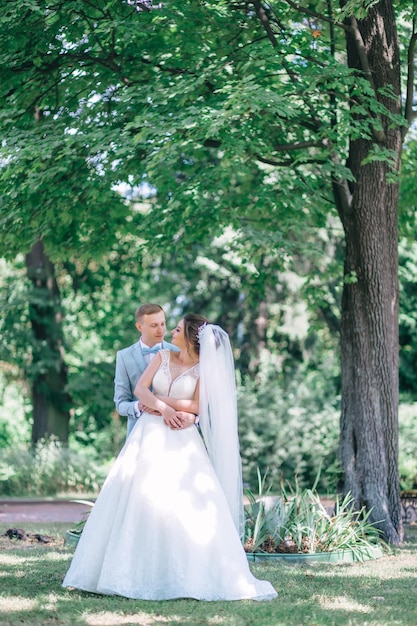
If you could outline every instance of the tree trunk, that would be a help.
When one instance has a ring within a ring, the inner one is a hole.
[[[392,170],[387,162],[379,161],[363,164],[372,146],[372,141],[362,138],[351,142],[348,163],[355,178],[350,190],[352,194],[350,204],[341,214],[346,240],[345,275],[342,303],[341,341],[342,367],[342,404],[340,454],[344,477],[344,489],[351,492],[358,508],[364,505],[372,510],[371,519],[383,531],[385,539],[394,544],[401,543],[403,536],[401,514],[398,463],[398,258],[397,242],[398,184],[388,181]],[[400,114],[400,69],[397,36],[391,2],[383,0],[370,10],[366,18],[357,24],[363,39],[375,89],[390,85],[398,99],[378,98],[393,113]],[[391,124],[386,118],[382,118],[383,134],[378,136],[379,147],[394,151],[398,158],[393,170],[398,169],[401,152],[401,132],[399,128],[390,128]],[[352,36],[347,36],[349,67],[361,68],[358,50]]]
[[[63,357],[62,338],[62,317],[60,307],[60,293],[55,277],[53,265],[45,252],[42,241],[37,241],[26,256],[26,262],[27,274],[33,285],[34,291],[29,304],[30,319],[33,332],[33,340],[32,361],[30,370],[33,410],[32,442],[36,443],[39,439],[53,435],[64,443],[68,441],[69,407],[69,398],[66,391],[67,377],[67,370]]]

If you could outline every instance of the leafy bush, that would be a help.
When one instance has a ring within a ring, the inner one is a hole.
[[[409,393],[415,400],[417,393],[417,361],[416,357],[417,351],[417,250],[417,242],[406,239],[402,239],[399,244],[399,274],[400,296],[399,329],[399,341],[400,345],[399,358],[399,379],[400,389],[402,393]]]
[[[334,491],[338,453],[340,410],[335,387],[329,383],[329,389],[324,390],[319,387],[330,377],[328,372],[318,370],[309,374],[303,373],[284,390],[277,381],[277,375],[269,372],[255,380],[248,380],[238,386],[239,427],[244,480],[253,489],[257,482],[257,469],[264,475],[268,467],[270,479],[277,488],[282,478],[289,479],[296,473],[301,485],[313,484],[320,467],[324,468],[320,478],[320,489]]]
[[[417,403],[401,403],[399,409],[399,466],[401,489],[412,489],[417,488]]]
[[[11,367],[5,373],[6,367],[4,364],[2,370],[0,367],[0,449],[22,445],[30,439],[30,426],[25,414],[28,409],[27,402],[22,392],[23,384],[18,375],[18,369]]]
[[[89,359],[88,361],[84,360],[80,363],[72,364],[69,370],[69,377],[67,390],[71,397],[74,407],[73,418],[71,422],[71,430],[77,438],[83,435],[85,445],[94,444],[97,433],[104,430],[112,424],[112,415],[115,409],[113,395],[114,363],[98,360]]]
[[[3,450],[0,462],[0,496],[49,496],[61,493],[95,493],[99,490],[107,472],[107,468],[101,467],[92,459],[86,456],[75,452],[64,446],[55,439],[42,440],[32,449],[26,447],[10,448]]]

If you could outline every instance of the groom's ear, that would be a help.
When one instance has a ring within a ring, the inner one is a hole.
[[[136,325],[137,330],[141,333],[142,333],[142,324],[141,326],[140,322],[136,322],[135,327]]]

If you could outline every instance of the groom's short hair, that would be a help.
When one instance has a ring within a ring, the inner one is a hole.
[[[147,303],[142,305],[136,310],[135,316],[136,322],[140,322],[145,315],[150,315],[158,313],[163,312],[163,310],[161,306],[156,304],[151,303]]]

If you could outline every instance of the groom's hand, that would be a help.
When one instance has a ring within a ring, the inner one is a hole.
[[[162,414],[158,411],[147,406],[140,402],[138,402],[138,406],[139,410],[145,412],[150,413],[156,415],[160,415]]]

